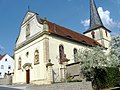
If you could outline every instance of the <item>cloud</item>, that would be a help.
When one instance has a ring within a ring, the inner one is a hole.
[[[85,28],[86,29],[89,27],[90,19],[86,19],[83,21],[81,21],[81,25],[82,23]]]
[[[120,36],[120,31],[116,31],[118,32],[112,32],[111,35],[114,36]]]
[[[108,10],[104,11],[103,11],[102,7],[99,7],[98,10],[99,16],[100,14],[101,19],[105,26],[107,26],[107,27],[111,25],[113,22],[112,18],[110,16],[110,12]]]
[[[1,44],[0,46],[0,50],[3,50],[4,48]]]
[[[89,26],[90,20],[91,19],[87,19],[85,20],[80,22],[85,26]]]
[[[120,22],[117,22],[113,20],[110,16],[110,11],[106,10],[104,11],[102,7],[98,7],[98,12],[103,23],[107,28],[111,29],[115,28],[120,29]],[[84,19],[86,20],[82,20],[81,23],[85,28],[86,29],[87,28],[88,29],[90,21],[90,19]]]

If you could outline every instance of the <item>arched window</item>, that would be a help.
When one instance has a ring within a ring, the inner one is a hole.
[[[91,32],[92,38],[95,38],[95,32],[93,31]]]
[[[18,62],[18,70],[22,69],[21,68],[21,57],[19,57]]]
[[[74,62],[77,62],[78,60],[78,52],[76,48],[73,49],[74,58]]]
[[[30,24],[28,23],[26,27],[26,38],[30,36]]]
[[[63,45],[60,45],[59,48],[59,53],[60,63],[61,63],[64,57],[64,49]]]
[[[34,57],[34,64],[39,64],[39,51],[37,50],[35,50]]]
[[[106,36],[107,37],[108,37],[107,30],[105,30]]]

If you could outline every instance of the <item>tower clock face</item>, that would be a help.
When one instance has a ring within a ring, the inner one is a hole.
[[[26,27],[26,37],[30,36],[30,24],[28,23]]]

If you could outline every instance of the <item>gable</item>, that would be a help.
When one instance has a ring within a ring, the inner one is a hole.
[[[28,11],[24,18],[22,23],[21,26],[20,31],[18,37],[16,41],[16,45],[20,44],[25,41],[39,32],[42,32],[43,30],[43,25],[39,23],[37,19],[38,19],[38,14],[33,12]],[[29,28],[28,26],[29,24]]]
[[[7,59],[12,60],[11,62],[13,62],[13,58],[7,54],[3,54],[5,55],[0,55],[0,61]]]
[[[24,24],[29,20],[36,14],[32,12],[27,12],[22,22],[22,26]]]

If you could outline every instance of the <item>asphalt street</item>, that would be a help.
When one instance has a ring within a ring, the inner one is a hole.
[[[6,85],[0,85],[0,90],[25,90],[26,88],[26,86],[18,86]]]
[[[15,88],[5,87],[1,87],[0,85],[0,90],[24,90],[22,89]]]

